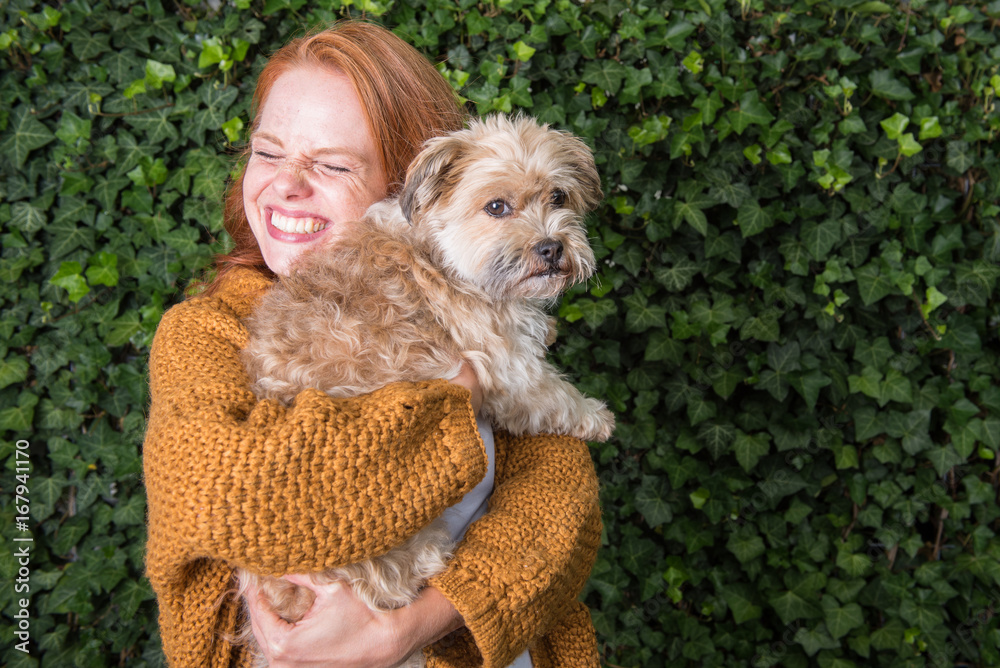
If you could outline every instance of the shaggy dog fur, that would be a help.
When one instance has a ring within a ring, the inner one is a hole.
[[[527,119],[496,116],[471,123],[468,129],[430,140],[411,165],[401,197],[374,205],[362,220],[351,224],[329,249],[303,256],[290,274],[268,293],[248,323],[252,337],[243,357],[258,396],[289,402],[304,388],[318,388],[333,396],[356,396],[393,382],[455,377],[463,360],[473,366],[484,395],[482,412],[498,427],[514,434],[552,432],[601,442],[610,436],[615,421],[602,402],[584,396],[544,359],[553,324],[544,309],[574,283],[588,280],[596,266],[582,219],[603,197],[590,149],[578,139]],[[371,561],[322,574],[323,580],[348,580],[372,608],[388,609],[409,603],[427,578],[443,570],[450,546],[445,532],[433,525],[399,548]],[[248,586],[260,586],[264,597],[285,620],[299,620],[312,604],[312,592],[277,578],[260,578],[241,571],[241,594]],[[407,665],[423,665],[419,651]]]

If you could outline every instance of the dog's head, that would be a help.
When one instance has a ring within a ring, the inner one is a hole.
[[[425,239],[439,252],[442,265],[457,277],[474,284],[496,299],[515,297],[548,298],[560,295],[570,284],[588,279],[595,269],[595,259],[587,239],[583,216],[595,208],[602,198],[600,181],[590,149],[580,140],[524,117],[510,118],[498,115],[470,122],[469,128],[430,140],[410,166],[399,202],[404,214],[419,236]]]

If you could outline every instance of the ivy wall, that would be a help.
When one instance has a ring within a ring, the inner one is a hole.
[[[1000,589],[1000,344],[1000,159],[1000,1],[742,0],[536,0],[409,0],[59,1],[7,0],[0,9],[0,401],[1,661],[14,666],[159,665],[155,599],[142,574],[145,504],[140,474],[148,347],[159,318],[226,240],[221,231],[220,195],[245,131],[253,77],[265,55],[306,26],[350,15],[377,17],[430,56],[476,112],[523,110],[581,136],[594,148],[608,197],[590,222],[600,275],[563,299],[554,357],[586,391],[609,400],[621,423],[613,441],[592,448],[601,479],[606,536],[586,593],[608,666],[998,666]],[[29,612],[22,613],[18,554],[30,546]],[[30,616],[30,655],[17,651],[19,616]]]

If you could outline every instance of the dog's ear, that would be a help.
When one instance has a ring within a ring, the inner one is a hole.
[[[407,221],[412,225],[417,215],[441,197],[448,183],[456,162],[462,155],[465,142],[455,134],[430,139],[425,144],[423,149],[414,159],[408,168],[404,185],[399,198],[400,207]]]
[[[572,175],[579,185],[579,194],[587,211],[593,211],[604,198],[599,174],[597,170],[591,149],[581,139],[560,131],[563,157],[567,164],[571,166]]]

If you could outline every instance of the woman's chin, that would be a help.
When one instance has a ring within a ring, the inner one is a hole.
[[[284,232],[275,228],[268,223],[267,228],[269,238],[262,245],[267,266],[276,274],[280,276],[287,276],[298,257],[326,242],[330,237],[332,225],[313,233],[296,234]]]

